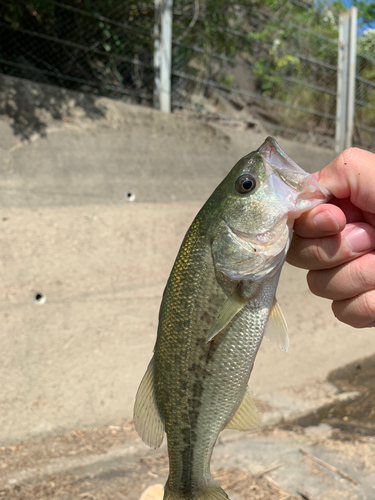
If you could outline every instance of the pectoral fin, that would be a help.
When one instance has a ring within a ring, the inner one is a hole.
[[[288,329],[285,318],[281,309],[275,297],[273,305],[270,311],[266,328],[265,334],[271,342],[282,350],[287,351],[289,347]]]
[[[227,425],[225,429],[232,429],[242,431],[249,431],[259,427],[260,425],[260,421],[256,407],[253,401],[251,396],[251,392],[249,388],[247,389],[241,403],[236,411],[234,415]]]
[[[158,448],[161,446],[164,436],[164,424],[160,416],[155,399],[153,371],[154,358],[152,358],[139,387],[136,397],[134,409],[134,422],[135,428],[144,443],[153,448]]]
[[[248,303],[249,299],[244,298],[240,293],[241,285],[238,285],[234,292],[228,297],[219,311],[211,326],[210,330],[206,339],[206,343],[212,340],[220,331],[224,329],[239,311]]]

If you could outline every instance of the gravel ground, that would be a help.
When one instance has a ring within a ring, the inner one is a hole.
[[[317,500],[353,499],[372,500],[375,496],[375,490],[371,490],[367,479],[375,476],[375,438],[373,434],[373,412],[375,397],[375,358],[366,361],[363,365],[355,364],[349,369],[332,374],[331,379],[344,391],[359,390],[362,395],[353,401],[339,402],[335,405],[305,417],[306,425],[294,422],[273,427],[265,427],[255,434],[239,434],[234,432],[222,435],[215,450],[213,462],[213,475],[232,500],[265,500],[294,499]],[[150,450],[143,446],[130,421],[99,428],[78,429],[59,436],[51,436],[38,441],[21,442],[13,446],[0,448],[0,497],[22,500],[63,500],[78,499],[101,500],[145,500],[157,498],[151,492],[160,491],[166,480],[168,471],[168,460],[165,446],[160,450]],[[314,496],[299,485],[304,484],[303,478],[294,477],[295,471],[287,463],[292,453],[291,443],[295,448],[293,454],[299,456],[298,462],[306,468],[298,475],[305,474],[307,488],[309,483],[308,476],[319,486]],[[247,450],[252,449],[254,454],[268,444],[277,444],[275,457],[266,456],[262,462],[249,457]],[[301,449],[314,450],[334,463],[342,463],[348,474],[326,461],[322,464],[316,461],[314,453],[297,455]],[[328,485],[327,479],[336,481],[337,491],[332,489],[332,484]],[[148,496],[141,496],[147,490]],[[327,487],[327,497],[324,492]]]

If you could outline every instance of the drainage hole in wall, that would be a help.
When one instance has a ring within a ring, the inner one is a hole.
[[[134,192],[131,190],[129,190],[125,192],[125,197],[127,201],[134,201],[136,197]]]
[[[34,302],[37,304],[44,304],[46,301],[46,296],[42,293],[36,293],[34,297]]]

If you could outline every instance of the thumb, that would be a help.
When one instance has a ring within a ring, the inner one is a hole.
[[[351,203],[365,212],[375,213],[375,154],[358,148],[351,148],[344,151],[326,167],[316,174],[316,180],[328,189],[337,199],[350,198]]]

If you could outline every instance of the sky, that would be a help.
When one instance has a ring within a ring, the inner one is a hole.
[[[362,26],[359,26],[359,27],[358,31],[359,35],[368,28],[375,28],[375,19],[373,22],[367,23]],[[348,8],[348,9],[352,7],[353,6],[353,2],[350,0],[342,0],[342,1]],[[368,4],[373,3],[373,0],[366,0],[367,5]],[[359,21],[360,24],[360,18],[358,21]]]

